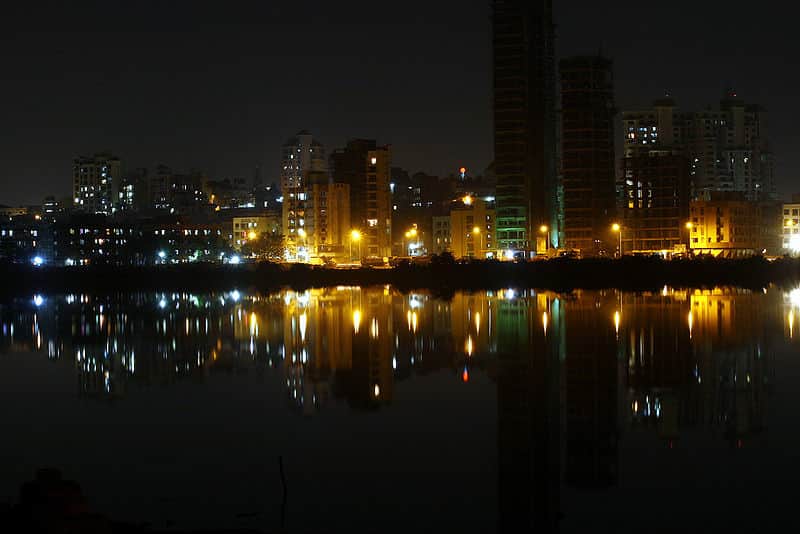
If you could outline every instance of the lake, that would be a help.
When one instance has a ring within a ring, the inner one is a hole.
[[[799,522],[793,509],[800,445],[800,289],[752,291],[735,289],[683,290],[666,287],[658,292],[583,291],[566,294],[517,289],[456,294],[450,301],[380,286],[371,288],[344,287],[260,295],[240,289],[208,294],[152,293],[34,295],[0,303],[0,501],[15,502],[21,484],[33,478],[38,468],[53,467],[79,483],[93,511],[115,520],[167,528],[251,528],[271,532],[494,532],[580,532],[771,531]]]

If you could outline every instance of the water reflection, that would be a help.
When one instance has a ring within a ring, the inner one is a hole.
[[[607,488],[619,483],[619,441],[626,432],[643,431],[658,437],[665,448],[680,447],[682,434],[689,429],[704,429],[724,446],[745,448],[750,438],[765,431],[770,390],[774,375],[770,357],[776,343],[796,343],[795,320],[800,312],[800,290],[754,292],[739,290],[678,291],[667,288],[654,293],[626,294],[614,291],[563,294],[514,290],[457,295],[448,302],[423,294],[403,294],[387,286],[367,289],[342,287],[259,296],[240,291],[206,294],[37,295],[0,305],[0,352],[38,352],[60,365],[74,365],[78,394],[97,399],[119,399],[148,386],[187,380],[201,381],[212,372],[272,373],[280,376],[289,408],[309,417],[340,401],[356,411],[375,410],[393,402],[396,383],[444,370],[466,388],[477,372],[492,378],[497,388],[498,501],[499,531],[555,530],[560,521],[562,484],[576,488]]]

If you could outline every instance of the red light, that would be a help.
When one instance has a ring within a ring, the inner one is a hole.
[[[463,371],[462,376],[462,380],[465,384],[466,383],[469,381],[469,374],[468,369],[465,368]]]

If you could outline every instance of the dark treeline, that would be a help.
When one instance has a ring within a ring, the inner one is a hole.
[[[444,296],[459,290],[478,290],[517,287],[559,290],[615,288],[634,291],[653,290],[664,286],[689,287],[732,286],[757,289],[774,284],[789,286],[800,281],[800,259],[781,259],[771,262],[761,258],[730,260],[705,258],[701,259],[665,261],[658,258],[628,257],[619,260],[597,259],[558,259],[525,263],[485,262],[457,263],[438,258],[427,265],[406,265],[391,269],[363,269],[339,270],[297,264],[290,266],[267,263],[232,266],[208,264],[192,264],[140,267],[96,266],[86,267],[31,267],[23,265],[0,265],[0,291],[7,295],[27,295],[33,292],[47,293],[150,290],[155,291],[198,291],[241,289],[252,289],[266,292],[284,287],[299,289],[344,285],[349,286],[392,285],[403,291],[422,289]]]

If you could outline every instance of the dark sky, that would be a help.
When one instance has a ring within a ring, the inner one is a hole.
[[[252,1],[29,1],[5,5],[0,29],[0,204],[38,203],[46,194],[69,195],[71,158],[105,149],[118,153],[126,167],[151,166],[162,162],[178,169],[201,168],[214,177],[252,177],[254,166],[263,165],[265,179],[277,178],[279,146],[299,129],[311,129],[331,150],[352,137],[369,137],[394,145],[395,164],[416,172],[447,173],[463,165],[482,170],[492,159],[489,0],[406,0],[402,2],[296,0],[292,2]],[[556,1],[559,56],[596,52],[600,45],[616,62],[618,108],[641,108],[668,89],[684,109],[717,103],[725,87],[734,86],[741,97],[769,108],[780,193],[799,191],[800,156],[793,151],[800,137],[796,123],[800,115],[797,27],[781,1],[764,0],[744,10],[734,2],[674,0],[668,3],[584,0]]]

